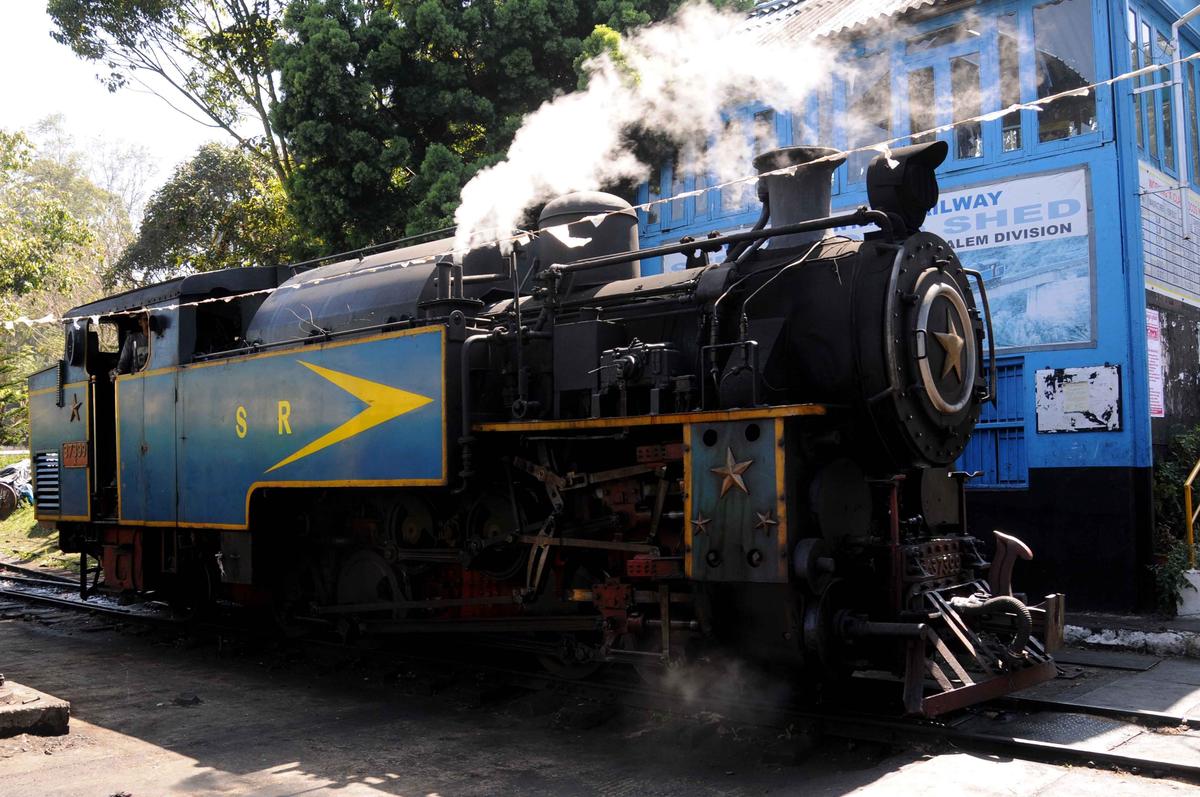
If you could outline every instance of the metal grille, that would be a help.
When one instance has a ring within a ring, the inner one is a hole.
[[[41,512],[60,512],[60,456],[58,452],[38,452],[34,457],[34,491],[37,508]]]

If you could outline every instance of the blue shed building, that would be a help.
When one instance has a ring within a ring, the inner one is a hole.
[[[952,242],[964,263],[985,273],[995,329],[998,402],[987,409],[960,466],[983,474],[972,482],[969,521],[977,531],[1000,528],[1027,539],[1037,554],[1026,573],[1029,590],[1066,590],[1076,608],[1132,610],[1152,603],[1148,569],[1153,549],[1152,463],[1171,429],[1200,419],[1200,151],[1196,89],[1200,60],[1176,62],[1200,51],[1200,24],[1172,27],[1194,3],[1168,0],[777,0],[757,5],[749,20],[766,39],[795,40],[825,36],[856,68],[831,81],[799,111],[750,106],[733,113],[761,145],[817,144],[849,149],[980,116],[992,115],[942,132],[951,154],[938,172],[943,195],[925,227]],[[726,188],[686,196],[640,211],[643,247],[753,224],[759,209],[752,192]],[[665,162],[639,190],[640,203],[681,195],[717,182]],[[851,156],[834,177],[834,210],[867,204],[864,177],[870,153]],[[1000,110],[1074,89],[1077,93],[1036,110]],[[643,260],[644,274],[684,267],[682,261]],[[1159,69],[1084,90],[1088,86],[1156,64]]]

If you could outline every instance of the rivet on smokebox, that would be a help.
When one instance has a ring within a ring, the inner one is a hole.
[[[762,563],[763,556],[760,550],[756,549],[751,549],[747,555],[747,561],[750,566],[757,567]]]
[[[722,556],[720,552],[716,550],[710,550],[706,555],[706,561],[710,567],[718,567],[722,561]]]

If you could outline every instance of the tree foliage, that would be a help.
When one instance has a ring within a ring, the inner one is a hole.
[[[146,284],[184,273],[285,262],[296,253],[296,229],[288,216],[282,186],[273,172],[241,149],[213,143],[203,146],[191,160],[179,166],[169,180],[148,200],[139,233],[105,277],[109,285]]]
[[[271,49],[277,38],[284,0],[49,0],[47,10],[57,28],[52,34],[56,40],[70,47],[78,56],[101,65],[106,72],[98,76],[112,92],[134,83],[155,93],[177,109],[204,124],[222,131],[271,168],[282,182],[293,166],[287,142],[277,134],[270,117],[270,107],[278,98],[276,70],[271,61]]]
[[[42,176],[37,174],[33,146],[23,133],[0,130],[0,308],[7,301],[43,288],[64,289],[71,283],[71,275],[60,257],[71,248],[88,242],[92,236],[85,223],[73,213]]]
[[[296,218],[330,247],[365,244],[448,225],[460,190],[474,172],[502,156],[524,116],[558,92],[573,90],[580,81],[576,66],[581,57],[611,46],[616,33],[667,16],[679,3],[674,0],[510,0],[484,3],[455,0],[292,0],[283,19],[284,34],[277,40],[272,57],[280,71],[283,94],[271,114],[277,130],[289,139],[296,167],[289,179],[289,195]],[[746,7],[745,0],[714,3]]]
[[[132,236],[124,200],[94,183],[90,175],[100,167],[115,183],[126,184],[131,160],[108,164],[106,156],[114,147],[100,146],[101,155],[81,153],[53,116],[35,126],[29,134],[0,131],[0,319],[62,315],[71,307],[93,299],[100,291],[100,273]],[[0,326],[0,444],[24,443],[26,431],[26,377],[62,354],[62,332],[58,324],[17,325],[11,330]]]

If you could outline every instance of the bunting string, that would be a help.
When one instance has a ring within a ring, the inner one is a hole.
[[[817,163],[840,161],[854,154],[874,152],[884,156],[894,167],[897,163],[891,159],[893,146],[924,137],[932,137],[960,126],[990,122],[1020,111],[1040,112],[1053,103],[1069,98],[1087,96],[1097,89],[1150,75],[1200,58],[1199,52],[1178,59],[1133,70],[1119,75],[1033,100],[880,141],[835,151],[805,163],[738,177],[634,205],[630,208],[600,212],[571,223],[543,228],[537,232],[518,230],[473,243],[474,247],[526,243],[539,234],[551,234],[571,246],[578,246],[590,240],[568,232],[568,228],[584,222],[597,226],[610,216],[634,210],[645,211],[672,202],[755,182],[762,177],[778,175],[794,175],[798,169]],[[227,303],[241,298],[309,287],[350,277],[425,264],[444,257],[458,255],[463,252],[452,248],[417,258],[396,260],[365,268],[353,269],[336,274],[289,281],[279,286],[224,296],[134,308],[102,313],[103,317],[136,316],[154,312],[173,312],[183,308],[222,302]],[[10,333],[37,325],[71,323],[76,326],[85,321],[97,324],[102,314],[58,316],[48,313],[36,318],[26,316],[0,321],[0,328]],[[368,253],[360,251],[345,253],[346,259],[363,259],[386,251]],[[317,261],[333,263],[340,255],[332,255]],[[387,244],[370,247],[376,251]]]

